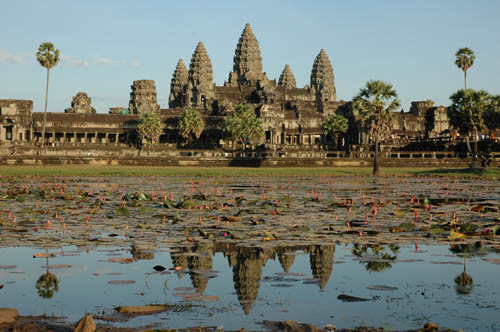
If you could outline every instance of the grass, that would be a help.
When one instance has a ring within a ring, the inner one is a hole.
[[[191,167],[137,166],[89,166],[85,165],[71,166],[0,166],[0,176],[7,176],[130,176],[234,176],[356,176],[371,176],[371,168],[366,167],[340,167],[336,168],[328,167],[266,167],[258,168],[236,167]],[[381,168],[381,174],[386,176],[391,175],[405,176],[427,175],[450,176],[469,176],[492,177],[500,178],[500,168],[480,169],[475,170],[452,168],[441,169],[429,168]]]

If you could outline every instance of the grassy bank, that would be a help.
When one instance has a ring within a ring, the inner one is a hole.
[[[352,167],[340,168],[298,168],[293,167],[289,168],[279,167],[272,168],[268,167],[260,168],[232,167],[174,167],[132,166],[79,166],[0,166],[0,175],[5,176],[21,175],[36,176],[132,176],[136,175],[151,176],[174,176],[178,175],[195,176],[293,176],[319,176],[323,175],[334,176],[367,176],[371,174],[371,168]],[[382,175],[431,175],[454,176],[478,176],[495,177],[500,178],[500,168],[493,168],[484,170],[480,169],[473,171],[466,169],[442,169],[420,168],[381,168]]]

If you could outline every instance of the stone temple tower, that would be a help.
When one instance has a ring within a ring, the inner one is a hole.
[[[139,114],[153,112],[159,113],[160,108],[157,102],[157,94],[154,80],[136,80],[131,87],[129,107],[131,114]]]
[[[278,86],[282,86],[289,89],[292,88],[296,88],[296,81],[293,73],[291,70],[290,65],[286,64],[279,78]]]
[[[249,24],[247,23],[240,37],[235,51],[235,55],[233,61],[233,71],[229,75],[228,83],[225,85],[235,87],[245,85],[255,86],[258,80],[267,82],[267,77],[262,71],[262,60],[259,47],[258,42]]]
[[[213,82],[213,76],[212,65],[203,43],[199,42],[192,56],[188,76],[187,99],[187,103],[193,107],[207,109],[207,103],[209,100],[213,100],[215,94],[215,90]]]
[[[175,69],[172,77],[171,82],[169,101],[169,108],[183,107],[186,103],[186,91],[188,83],[188,72],[183,60],[180,58]]]
[[[315,59],[312,70],[310,80],[311,92],[316,98],[318,105],[321,109],[324,102],[336,101],[336,89],[334,83],[334,79],[333,68],[326,52],[323,48],[320,52]]]

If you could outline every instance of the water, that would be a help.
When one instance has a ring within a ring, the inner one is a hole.
[[[444,327],[472,331],[500,331],[498,272],[500,268],[498,216],[500,197],[497,180],[419,177],[379,178],[357,177],[285,177],[89,177],[69,178],[2,177],[0,181],[0,279],[0,307],[17,307],[22,315],[49,315],[64,323],[74,323],[86,313],[112,320],[112,325],[134,327],[152,325],[162,328],[181,328],[197,326],[222,326],[226,329],[260,330],[262,321],[294,320],[321,326],[328,324],[349,328],[364,325],[393,329],[417,329],[430,320]],[[155,316],[123,317],[115,311],[116,306],[167,304],[172,308]],[[343,302],[348,295],[368,300],[363,302]],[[166,267],[167,273],[153,273],[156,265]],[[406,243],[399,247],[377,243]]]
[[[498,282],[500,266],[489,259],[500,257],[499,253],[485,247],[470,246],[420,246],[407,246],[325,245],[307,245],[291,247],[241,247],[228,243],[203,242],[184,247],[159,248],[145,253],[134,252],[128,247],[80,247],[70,246],[46,251],[30,247],[0,248],[0,284],[5,285],[0,291],[0,307],[15,307],[24,315],[59,315],[61,322],[74,322],[87,313],[99,316],[121,317],[114,311],[115,306],[158,304],[168,303],[173,306],[172,310],[155,315],[138,317],[112,323],[116,326],[142,326],[150,324],[163,328],[180,328],[192,326],[222,326],[226,329],[264,329],[257,323],[266,320],[290,320],[306,322],[322,327],[328,323],[347,328],[362,325],[396,329],[419,328],[426,322],[431,321],[445,327],[470,331],[496,331],[500,329],[500,286]],[[33,258],[34,254],[47,252],[56,255],[49,258],[49,272],[57,277],[59,290],[39,292],[36,286],[40,276],[46,274],[46,258]],[[198,293],[220,297],[217,302],[190,301],[177,295],[191,291],[178,287],[194,287]],[[460,287],[455,280],[464,270],[464,260],[467,274],[473,279],[472,285]],[[363,302],[343,302],[337,298],[343,294],[370,300]],[[135,258],[132,263],[121,264],[108,261],[117,258]],[[162,265],[168,270],[162,274],[152,272],[155,265]],[[114,280],[133,280],[133,284],[108,284]],[[376,285],[388,286],[394,290],[368,289]],[[168,269],[181,265],[182,274]],[[207,274],[213,278],[203,278],[205,271],[218,271]]]

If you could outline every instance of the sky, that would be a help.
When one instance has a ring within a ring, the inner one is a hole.
[[[500,1],[494,0],[362,0],[337,1],[331,0],[296,1],[292,0],[193,0],[175,1],[89,0],[84,1],[62,0],[0,0],[0,99],[28,99],[34,101],[34,111],[44,111],[46,70],[37,63],[35,53],[42,42],[52,42],[62,55],[62,61],[50,71],[49,103],[48,112],[62,112],[70,106],[72,97],[79,91],[87,92],[99,113],[107,113],[110,107],[128,107],[130,87],[135,79],[155,79],[160,107],[167,109],[171,78],[179,57],[188,65],[197,43],[202,40],[212,62],[215,84],[222,85],[232,70],[234,51],[245,24],[250,23],[259,43],[265,71],[269,79],[278,79],[286,63],[290,65],[299,87],[309,84],[312,65],[321,48],[325,49],[333,66],[338,100],[351,100],[369,79],[376,79],[391,83],[397,91],[404,110],[409,111],[411,101],[430,99],[438,105],[450,105],[449,96],[464,85],[463,72],[454,65],[455,53],[459,48],[468,47],[474,51],[477,60],[467,74],[469,88],[486,90],[494,94],[500,94]]]

